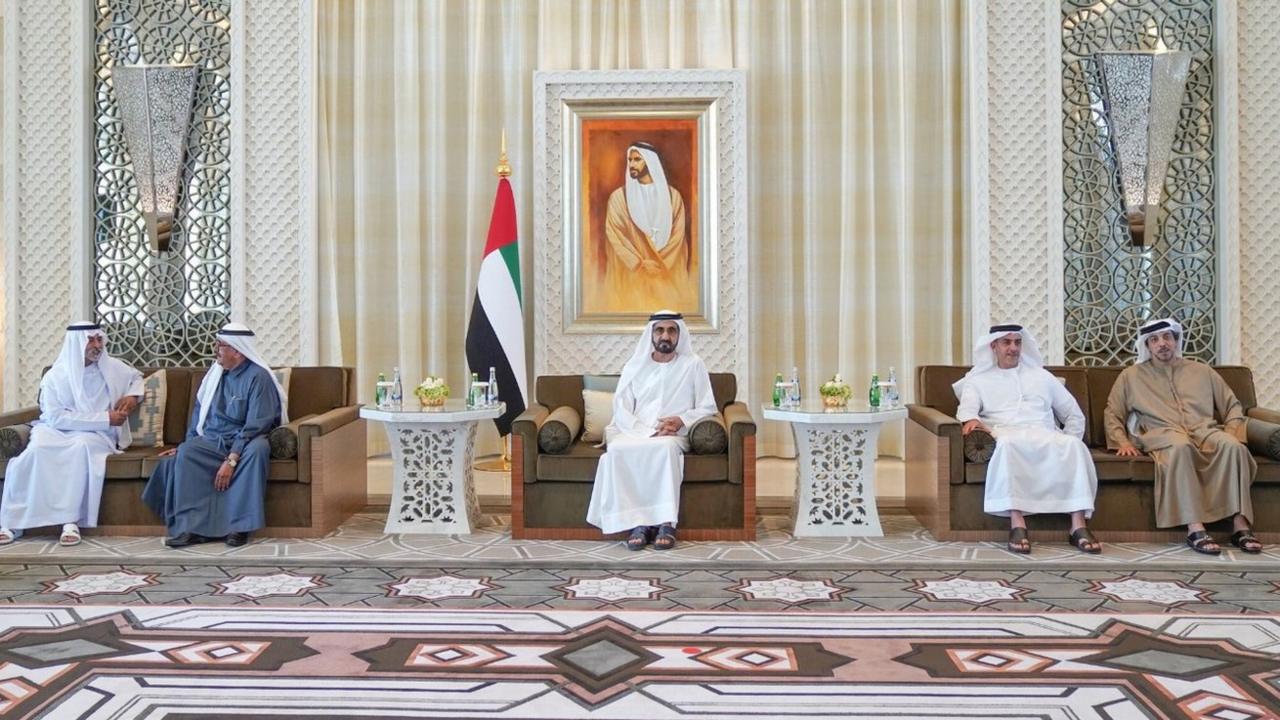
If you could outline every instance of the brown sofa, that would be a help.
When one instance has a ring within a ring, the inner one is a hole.
[[[940,540],[1005,540],[1009,520],[982,512],[987,464],[965,460],[960,422],[955,418],[958,404],[951,385],[968,371],[968,366],[922,366],[916,372],[917,403],[908,406],[906,429],[906,492],[908,509]],[[1123,367],[1047,367],[1049,371],[1063,380],[1086,416],[1085,441],[1091,451],[1100,483],[1090,526],[1102,541],[1178,541],[1184,536],[1184,529],[1157,529],[1154,520],[1154,463],[1149,457],[1123,458],[1106,449],[1104,415],[1108,394]],[[1251,444],[1259,468],[1252,491],[1257,533],[1265,542],[1280,542],[1280,463],[1264,456]],[[1252,374],[1246,366],[1220,366],[1216,367],[1241,402],[1248,416],[1273,423],[1280,419],[1280,413],[1257,407]],[[1031,539],[1064,543],[1070,520],[1067,515],[1028,516]],[[1222,542],[1229,533],[1230,519],[1208,526]]]
[[[564,539],[599,539],[603,534],[585,520],[599,456],[605,451],[581,440],[580,428],[566,451],[555,454],[540,452],[537,434],[550,413],[563,405],[574,409],[580,419],[583,415],[583,376],[543,376],[536,379],[534,403],[514,421],[512,436],[512,537],[517,538]],[[756,531],[755,476],[755,424],[745,403],[736,402],[736,378],[731,374],[711,373],[711,381],[720,419],[727,431],[726,450],[719,454],[686,454],[679,521],[680,538],[694,540],[754,540]]]
[[[353,369],[340,367],[294,367],[289,377],[289,411],[296,436],[296,457],[271,460],[266,495],[266,526],[261,535],[278,537],[313,537],[325,535],[367,504],[366,423],[358,417]],[[157,453],[184,440],[195,395],[206,370],[202,368],[169,368],[165,369],[167,388],[164,416],[164,447],[132,448],[108,458],[97,533],[107,535],[163,535],[163,523],[141,501],[142,490],[158,462]],[[39,408],[31,407],[0,415],[0,427],[31,422],[39,417]],[[0,488],[8,462],[0,462]],[[144,376],[156,369],[143,369]]]

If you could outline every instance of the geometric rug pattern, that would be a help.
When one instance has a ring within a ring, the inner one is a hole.
[[[0,562],[39,560],[50,562],[199,562],[273,565],[340,562],[377,566],[400,565],[454,566],[481,565],[583,567],[622,566],[707,567],[811,567],[856,565],[934,568],[946,564],[1096,567],[1224,567],[1236,564],[1275,567],[1280,561],[1280,546],[1268,547],[1262,555],[1246,555],[1227,545],[1219,558],[1196,554],[1180,543],[1106,543],[1102,555],[1086,555],[1061,542],[1035,543],[1032,555],[1016,556],[1007,551],[1003,542],[938,541],[909,514],[882,514],[883,538],[794,537],[789,517],[769,515],[758,518],[758,539],[750,542],[680,542],[674,550],[630,552],[618,541],[516,540],[510,537],[509,515],[489,514],[473,533],[460,535],[384,534],[386,512],[361,512],[326,537],[301,539],[255,538],[246,546],[231,549],[219,541],[176,550],[164,547],[161,537],[88,536],[76,547],[59,547],[56,535],[30,537],[0,548]]]
[[[0,713],[6,718],[74,718],[97,719],[247,717],[374,718],[408,717],[811,718],[1265,718],[1280,706],[1280,620],[1264,615],[1073,613],[889,613],[577,611],[37,605],[0,607]]]
[[[1219,571],[1189,570],[1074,570],[1027,567],[922,570],[915,568],[788,570],[681,568],[646,568],[372,567],[332,565],[291,566],[141,565],[0,563],[0,604],[169,604],[219,606],[576,610],[753,611],[811,610],[849,612],[905,611],[980,612],[1062,612],[1280,614],[1280,569]]]

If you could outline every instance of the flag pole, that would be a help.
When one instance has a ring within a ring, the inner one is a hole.
[[[511,472],[511,445],[510,434],[502,438],[503,448],[501,460],[488,460],[474,464],[475,469],[493,472]],[[498,178],[508,178],[512,173],[507,152],[507,140],[504,126],[501,132],[500,149],[500,155],[498,164],[494,170]]]

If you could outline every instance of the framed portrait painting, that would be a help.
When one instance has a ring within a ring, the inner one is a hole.
[[[567,334],[629,333],[641,327],[656,308],[682,312],[692,332],[716,332],[722,323],[721,279],[724,201],[727,182],[744,183],[745,177],[724,178],[721,155],[732,148],[725,119],[741,108],[728,106],[741,99],[704,82],[710,76],[742,78],[740,71],[586,71],[536,74],[535,115],[545,108],[543,159],[535,164],[550,182],[541,198],[558,230],[561,328]],[[730,82],[719,87],[742,88]]]
[[[538,71],[534,76],[534,118],[535,364],[538,374],[616,369],[634,350],[635,336],[656,309],[681,311],[704,359],[713,358],[718,368],[746,371],[746,328],[749,300],[747,229],[746,74],[741,70]]]

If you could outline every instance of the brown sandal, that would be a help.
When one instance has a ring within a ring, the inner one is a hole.
[[[1011,552],[1018,554],[1031,554],[1031,545],[1027,533],[1027,528],[1023,527],[1010,528],[1007,549]]]
[[[1221,549],[1217,542],[1205,531],[1195,531],[1187,535],[1186,540],[1187,546],[1197,553],[1214,556],[1220,555]],[[1209,545],[1219,546],[1209,549]]]
[[[1231,544],[1246,553],[1251,554],[1260,554],[1263,549],[1263,545],[1259,539],[1253,534],[1251,528],[1245,528],[1234,533],[1230,539]]]
[[[1101,554],[1101,544],[1093,535],[1087,527],[1082,527],[1069,533],[1068,543],[1078,550],[1087,554]]]

